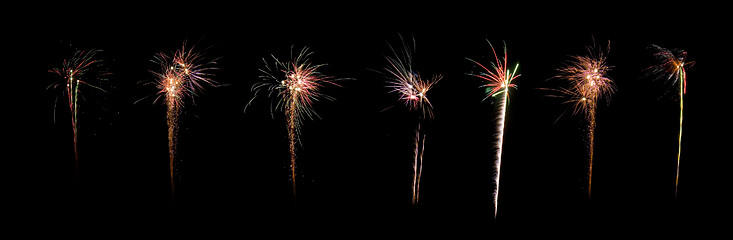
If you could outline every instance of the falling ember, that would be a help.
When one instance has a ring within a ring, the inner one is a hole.
[[[71,58],[64,60],[61,68],[54,68],[48,71],[61,77],[61,81],[52,84],[47,88],[62,89],[62,94],[67,96],[71,115],[75,160],[76,180],[79,185],[79,158],[77,145],[78,121],[77,115],[78,111],[78,104],[81,91],[78,87],[83,86],[87,86],[105,92],[103,89],[97,86],[95,82],[106,80],[109,74],[103,68],[100,60],[94,58],[102,50],[92,49],[93,50],[76,51]]]
[[[153,72],[157,79],[156,85],[159,90],[157,96],[156,101],[163,98],[167,108],[167,112],[166,116],[168,128],[169,164],[171,191],[172,200],[175,200],[175,173],[178,136],[179,118],[184,106],[184,99],[189,98],[194,98],[202,90],[205,85],[213,86],[217,86],[217,83],[211,79],[212,75],[209,71],[217,69],[213,67],[217,60],[205,60],[201,53],[195,52],[193,48],[187,49],[184,42],[182,49],[176,51],[171,55],[160,53],[156,55],[153,61],[161,67],[159,72]]]
[[[679,176],[679,168],[681,152],[682,131],[683,113],[683,101],[687,86],[686,79],[686,72],[685,68],[692,66],[695,62],[685,62],[687,55],[687,51],[675,49],[673,50],[666,49],[656,45],[652,45],[648,48],[655,52],[654,55],[659,63],[647,69],[654,77],[668,81],[672,81],[673,84],[679,86],[679,100],[680,104],[679,123],[678,145],[677,162],[675,184],[675,199],[677,199]]]
[[[389,76],[388,87],[391,93],[394,92],[399,93],[401,101],[411,110],[419,109],[422,113],[418,120],[416,132],[413,166],[412,197],[412,205],[417,206],[419,199],[419,186],[422,173],[422,168],[424,148],[426,134],[421,131],[421,123],[425,120],[433,117],[432,106],[427,97],[427,93],[437,82],[441,80],[442,76],[438,75],[434,76],[430,79],[424,79],[417,73],[413,71],[412,64],[412,53],[414,50],[414,45],[411,47],[405,44],[403,38],[403,47],[399,52],[391,46],[394,56],[385,57],[389,65],[385,70]]]
[[[597,104],[600,98],[604,98],[608,103],[610,100],[610,95],[615,91],[613,81],[606,76],[611,67],[606,64],[606,60],[611,41],[605,52],[601,49],[595,50],[595,42],[593,47],[587,47],[588,55],[584,56],[576,56],[563,67],[557,70],[561,73],[555,77],[567,81],[571,84],[569,88],[560,89],[560,93],[569,99],[564,102],[573,104],[573,114],[583,114],[588,122],[588,148],[589,154],[588,177],[588,198],[590,199],[591,194],[594,139],[594,135],[596,124],[596,114]]]
[[[481,86],[486,88],[487,95],[484,100],[490,97],[495,97],[500,96],[499,109],[499,113],[497,123],[496,159],[494,163],[495,173],[494,181],[495,187],[492,195],[495,213],[494,218],[497,216],[500,176],[502,154],[504,133],[508,99],[509,87],[516,88],[516,85],[511,82],[520,76],[516,74],[519,64],[515,65],[514,69],[508,68],[508,62],[506,44],[504,47],[504,55],[502,60],[500,60],[493,46],[489,41],[493,53],[495,62],[492,62],[492,69],[488,68],[476,61],[468,59],[481,68],[478,74],[469,73],[468,75],[477,77],[487,82]]]
[[[277,101],[276,105],[276,109],[284,111],[288,133],[290,160],[290,174],[292,185],[293,195],[295,198],[296,192],[296,143],[300,141],[300,130],[303,117],[313,118],[318,116],[313,110],[313,103],[322,99],[333,100],[335,99],[320,92],[326,84],[338,86],[335,81],[344,79],[338,79],[324,75],[317,70],[326,64],[314,65],[310,62],[309,58],[312,53],[305,46],[296,57],[292,57],[292,47],[291,50],[291,62],[283,62],[272,55],[272,62],[263,59],[265,63],[265,68],[261,69],[260,81],[253,84],[251,89],[255,96],[248,102],[247,108],[262,90],[266,90],[268,96],[276,96]]]

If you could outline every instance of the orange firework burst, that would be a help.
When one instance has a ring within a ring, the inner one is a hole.
[[[592,172],[594,141],[594,134],[596,123],[596,110],[599,99],[603,99],[609,103],[611,94],[615,91],[613,81],[606,75],[611,68],[606,63],[607,54],[610,48],[610,40],[605,52],[601,49],[596,50],[595,41],[593,46],[587,47],[588,55],[584,56],[574,56],[572,61],[568,63],[562,68],[557,70],[561,73],[555,77],[566,80],[570,83],[570,87],[559,91],[569,98],[565,103],[573,103],[573,114],[583,114],[588,122],[588,144],[589,155],[588,190],[588,196],[590,199],[591,193]]]
[[[203,89],[205,85],[214,86],[218,84],[210,78],[213,76],[210,71],[215,69],[213,66],[216,60],[205,60],[200,52],[195,52],[193,48],[187,49],[184,41],[183,47],[172,54],[159,53],[155,57],[154,62],[160,65],[161,68],[159,72],[153,72],[157,78],[156,85],[159,90],[155,102],[163,98],[167,107],[168,141],[169,139],[169,162],[170,176],[172,199],[174,199],[175,191],[175,167],[178,125],[178,118],[184,105],[185,98],[193,98]]]
[[[655,45],[651,45],[650,47],[655,53],[654,55],[660,63],[647,69],[653,76],[668,81],[670,81],[675,85],[679,86],[680,116],[679,120],[680,126],[679,128],[678,141],[677,168],[675,182],[675,199],[677,198],[677,194],[679,175],[679,168],[681,149],[682,132],[683,110],[683,104],[684,94],[686,94],[687,81],[685,68],[692,66],[695,62],[685,62],[688,53],[683,50],[671,50]]]
[[[183,107],[183,99],[195,97],[203,89],[205,85],[215,86],[218,84],[210,78],[214,75],[209,72],[215,69],[213,66],[216,60],[205,60],[200,52],[195,52],[193,48],[187,49],[185,42],[182,48],[176,51],[171,55],[163,53],[156,54],[154,62],[161,66],[160,72],[154,72],[157,78],[156,84],[159,90],[157,100],[164,97],[166,105],[172,108],[179,109]]]
[[[469,73],[468,75],[477,77],[487,82],[481,87],[485,87],[487,95],[484,100],[490,97],[502,96],[498,106],[500,112],[498,116],[497,127],[497,143],[496,159],[494,163],[495,173],[493,180],[494,180],[495,187],[492,195],[495,213],[494,217],[496,218],[498,210],[499,185],[503,144],[504,133],[508,99],[509,87],[516,88],[516,84],[511,83],[520,76],[516,74],[519,64],[517,63],[513,70],[509,69],[506,45],[504,47],[504,55],[501,61],[492,44],[489,42],[493,53],[495,62],[492,62],[492,68],[491,70],[478,62],[471,59],[467,59],[473,62],[482,69],[478,74]]]
[[[412,39],[413,46],[408,46],[400,35],[403,46],[399,51],[390,46],[394,55],[386,57],[389,66],[385,69],[389,75],[388,88],[393,89],[389,92],[396,92],[400,94],[400,100],[411,110],[421,109],[422,115],[418,121],[415,140],[415,145],[413,167],[412,198],[413,207],[417,205],[419,201],[419,188],[422,170],[422,166],[425,140],[426,134],[421,132],[421,121],[427,118],[433,118],[432,106],[427,97],[427,92],[443,77],[437,74],[428,80],[421,77],[419,73],[413,71],[413,63],[412,54],[415,48],[414,39]]]
[[[303,117],[313,118],[319,116],[312,110],[313,103],[322,99],[333,100],[335,99],[320,92],[326,84],[338,86],[334,81],[343,80],[324,75],[317,70],[326,64],[314,65],[310,62],[309,58],[312,53],[307,47],[304,47],[297,56],[292,56],[292,52],[293,48],[291,48],[291,62],[285,62],[278,60],[275,56],[271,56],[273,61],[270,65],[264,58],[265,68],[259,70],[264,74],[260,76],[260,81],[254,84],[251,89],[254,93],[254,97],[247,103],[248,107],[261,91],[266,90],[269,96],[277,96],[277,102],[274,108],[284,111],[287,125],[289,142],[291,178],[294,197],[296,192],[295,152],[296,144],[299,140],[300,130]]]

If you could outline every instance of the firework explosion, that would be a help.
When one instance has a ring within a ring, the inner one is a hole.
[[[71,115],[75,160],[75,165],[77,184],[79,183],[79,160],[77,144],[78,123],[77,119],[79,98],[81,93],[80,86],[85,86],[105,92],[103,89],[97,86],[95,82],[106,80],[109,74],[103,68],[100,60],[94,58],[102,50],[93,49],[91,50],[76,51],[71,58],[64,60],[61,68],[53,68],[48,72],[58,75],[62,81],[51,84],[48,88],[61,89],[62,95],[66,95],[68,99],[68,103]],[[57,106],[54,103],[54,108]]]
[[[421,132],[421,122],[427,118],[433,118],[432,107],[427,97],[427,92],[443,77],[439,75],[434,76],[428,80],[422,78],[417,72],[413,71],[412,54],[415,48],[413,38],[413,46],[411,47],[405,44],[403,39],[403,48],[399,51],[390,46],[395,56],[385,57],[390,66],[385,69],[389,74],[388,88],[391,89],[390,93],[395,92],[400,94],[399,100],[403,102],[410,110],[415,110],[419,109],[422,113],[418,121],[415,140],[415,146],[413,166],[412,201],[413,206],[417,206],[419,199],[419,186],[421,177],[424,147],[426,134]]]
[[[683,50],[669,50],[656,45],[652,45],[648,48],[655,52],[654,56],[660,63],[647,69],[653,76],[666,81],[670,81],[675,85],[679,86],[679,96],[680,108],[679,121],[680,125],[679,129],[678,140],[677,166],[675,182],[675,200],[677,197],[677,192],[679,176],[679,168],[681,148],[683,112],[683,98],[686,93],[686,89],[687,85],[686,80],[686,72],[685,68],[692,66],[695,62],[685,62],[688,53]]]
[[[296,142],[300,142],[300,132],[303,116],[312,119],[319,116],[313,110],[313,103],[322,99],[335,100],[319,91],[328,84],[338,86],[334,81],[343,80],[327,76],[318,71],[320,67],[325,66],[325,64],[315,65],[311,63],[309,58],[312,53],[307,47],[304,47],[297,56],[292,56],[293,50],[291,47],[291,62],[285,62],[281,61],[272,55],[272,63],[264,59],[265,67],[261,71],[260,81],[253,84],[251,89],[255,96],[248,102],[247,107],[258,96],[261,91],[266,91],[268,96],[277,98],[276,109],[284,111],[287,125],[289,144],[291,179],[292,183],[293,197],[296,193],[296,179],[295,164],[296,156],[295,152],[296,148]]]
[[[596,50],[595,44],[591,47],[587,47],[588,55],[584,56],[574,56],[572,60],[563,67],[557,70],[561,73],[556,77],[567,81],[571,84],[569,88],[559,90],[564,96],[570,98],[564,102],[573,104],[573,114],[583,114],[588,122],[588,146],[589,156],[588,179],[588,197],[590,200],[591,192],[594,139],[594,133],[596,125],[596,111],[599,99],[603,98],[606,102],[610,102],[610,97],[615,89],[613,82],[607,75],[611,67],[606,64],[607,53],[610,48],[610,41],[605,53],[600,49]]]
[[[516,85],[511,82],[520,76],[516,74],[519,64],[517,63],[513,70],[509,68],[508,63],[506,43],[504,47],[504,58],[500,60],[493,46],[489,41],[493,53],[495,62],[493,61],[490,69],[476,61],[468,59],[481,68],[478,74],[469,73],[470,76],[475,76],[487,82],[480,87],[485,87],[487,95],[484,100],[491,97],[500,97],[498,108],[500,112],[498,116],[497,126],[496,157],[494,168],[495,168],[495,175],[494,179],[495,187],[492,195],[495,213],[494,218],[497,216],[500,174],[504,133],[508,99],[509,87],[516,88]]]
[[[169,165],[172,199],[175,199],[175,168],[178,125],[180,115],[184,106],[184,99],[196,97],[199,92],[203,89],[205,85],[214,86],[218,84],[210,78],[213,76],[210,71],[216,69],[211,65],[214,65],[216,60],[206,60],[200,52],[195,52],[193,48],[187,49],[185,42],[182,48],[176,51],[172,54],[160,53],[156,55],[153,61],[161,67],[160,72],[153,72],[157,79],[155,83],[158,90],[156,102],[162,98],[167,108],[168,139],[169,151]]]

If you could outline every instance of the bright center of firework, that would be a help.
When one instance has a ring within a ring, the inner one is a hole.
[[[586,101],[586,98],[584,97],[580,99],[583,101]]]
[[[176,95],[176,85],[178,82],[172,78],[168,78],[168,86],[166,87],[167,93],[168,91],[169,96],[171,96],[175,97]]]
[[[287,76],[288,80],[282,80],[280,85],[287,86],[289,90],[298,91],[298,92],[308,88],[308,81],[301,75],[296,73],[292,73]]]

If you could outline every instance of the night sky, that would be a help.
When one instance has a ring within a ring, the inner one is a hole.
[[[487,236],[518,227],[543,227],[569,233],[612,232],[640,229],[670,233],[680,229],[712,228],[727,202],[728,170],[723,169],[730,132],[720,126],[730,118],[721,112],[729,102],[713,92],[725,89],[725,67],[718,67],[725,40],[719,30],[727,31],[730,24],[715,13],[703,16],[696,6],[688,14],[672,13],[672,7],[594,6],[589,13],[554,6],[536,6],[531,10],[503,5],[504,10],[467,5],[417,7],[384,5],[304,6],[284,7],[275,2],[270,6],[198,6],[141,10],[133,6],[110,6],[116,13],[107,14],[108,7],[69,17],[61,11],[34,15],[49,21],[10,28],[11,51],[20,53],[9,70],[19,70],[19,76],[5,92],[11,92],[13,106],[3,119],[9,120],[13,142],[4,153],[7,193],[21,225],[73,226],[80,231],[119,226],[135,229],[164,225],[217,227],[244,235],[272,228],[282,234],[307,232],[314,236],[341,231],[359,236],[397,230],[402,233],[442,231]],[[253,95],[250,89],[270,53],[285,60],[291,48],[311,47],[313,64],[328,63],[319,70],[330,77],[351,78],[323,91],[337,100],[318,102],[314,107],[321,119],[305,120],[297,153],[297,201],[292,200],[287,133],[283,113],[270,114],[270,98],[257,98],[245,114],[244,107]],[[186,106],[180,118],[179,151],[180,167],[175,206],[171,206],[165,107],[161,102],[152,103],[156,88],[142,83],[155,81],[153,55],[179,49],[184,41],[218,60],[213,79],[223,86],[208,88]],[[610,39],[609,77],[615,81],[617,90],[609,104],[598,105],[591,202],[586,199],[587,169],[586,124],[582,117],[571,115],[570,106],[543,89],[563,87],[563,82],[552,78],[572,56],[584,54],[593,41],[604,47]],[[427,133],[419,207],[411,207],[412,158],[417,117],[388,92],[383,74],[390,44],[399,45],[399,34],[416,39],[415,68],[424,76],[439,74],[444,78],[428,93],[435,117],[422,125]],[[113,76],[103,85],[107,93],[85,89],[79,115],[80,186],[76,186],[70,114],[64,98],[59,98],[54,120],[54,102],[58,94],[45,88],[58,79],[48,72],[76,49],[103,49],[101,56]],[[496,107],[493,99],[485,99],[480,80],[465,74],[477,68],[466,57],[485,63],[493,60],[487,40],[500,48],[505,41],[510,63],[520,62],[518,88],[510,92],[502,162],[498,220],[494,222],[491,199]],[[676,87],[644,76],[642,71],[654,63],[648,44],[685,49],[694,65],[688,71],[678,200],[674,198],[679,111]]]

